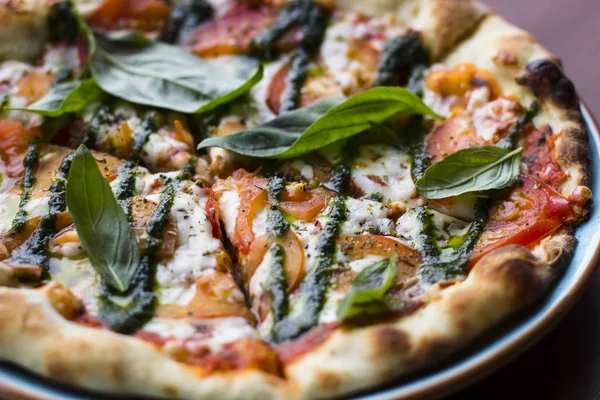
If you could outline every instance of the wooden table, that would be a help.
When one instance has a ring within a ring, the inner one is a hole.
[[[474,399],[501,400],[518,399],[577,400],[600,399],[600,271],[595,275],[583,297],[562,322],[547,336],[525,354],[491,376],[452,397],[452,400]],[[483,0],[496,8],[509,20],[534,34],[550,51],[561,58],[568,75],[574,81],[581,96],[594,114],[600,118],[600,0]]]

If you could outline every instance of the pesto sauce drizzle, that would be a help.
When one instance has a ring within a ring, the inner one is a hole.
[[[280,244],[276,243],[269,249],[272,261],[270,266],[268,282],[268,292],[271,299],[271,307],[275,324],[283,320],[289,311],[289,305],[287,293],[287,279],[284,266],[285,254],[283,247]]]
[[[419,81],[422,80],[424,71],[430,63],[430,57],[428,51],[422,44],[419,35],[414,33],[408,33],[408,34],[392,39],[385,44],[376,75],[373,86],[395,86],[404,84],[401,82],[402,72],[405,72],[408,78],[409,88],[417,94],[421,90]]]
[[[46,277],[49,266],[50,255],[48,251],[48,245],[51,238],[55,236],[57,232],[56,221],[57,215],[66,210],[66,180],[74,155],[73,153],[66,156],[63,160],[58,170],[58,176],[50,187],[49,209],[48,213],[42,216],[38,225],[29,238],[17,249],[13,252],[9,261],[21,264],[28,264],[40,266],[44,270]]]
[[[279,198],[286,185],[286,181],[282,178],[278,176],[275,176],[269,181],[267,189],[272,204],[271,205],[267,217],[267,232],[269,232],[272,237],[277,238],[281,237],[286,233],[290,226],[289,222],[285,218],[279,209]]]
[[[313,0],[299,0],[294,2],[290,2],[288,7],[281,12],[276,22],[264,30],[253,40],[252,45],[254,53],[266,59],[273,59],[276,54],[276,44],[279,39],[292,28],[300,26],[303,30],[303,36],[299,46],[292,59],[289,71],[286,78],[286,86],[281,99],[280,112],[290,111],[298,107],[300,98],[300,91],[307,77],[312,61],[312,57],[319,49],[325,33],[329,17],[325,10]]]
[[[109,123],[113,118],[113,116],[108,105],[104,104],[97,111],[91,121],[89,126],[84,133],[82,140],[82,144],[84,144],[89,148],[95,148],[100,129],[101,129],[102,125]]]
[[[24,170],[24,176],[20,182],[21,192],[19,205],[17,213],[14,218],[12,224],[12,229],[17,232],[21,232],[27,219],[27,213],[24,208],[30,198],[31,192],[36,180],[35,175],[35,171],[39,162],[39,145],[36,143],[31,144],[23,160]]]
[[[341,194],[347,193],[346,192],[351,179],[352,164],[357,154],[359,146],[359,137],[354,137],[347,140],[342,149],[342,161],[333,166],[331,173],[330,181],[335,191]]]
[[[137,163],[130,161],[126,161],[120,165],[118,173],[119,179],[119,184],[116,191],[116,199],[123,209],[129,221],[131,222],[131,200],[135,190],[135,180]]]
[[[275,323],[281,321],[285,316],[289,309],[289,305],[287,297],[287,278],[284,264],[285,256],[285,252],[283,248],[276,240],[282,236],[289,230],[290,225],[281,212],[278,207],[280,194],[285,190],[286,182],[282,177],[274,176],[269,182],[267,187],[268,193],[272,203],[267,216],[267,231],[276,241],[269,250],[271,257],[270,273],[267,288],[268,293],[271,298],[271,307]]]
[[[425,264],[421,270],[421,275],[426,282],[433,283],[453,277],[453,276],[465,273],[470,254],[472,250],[482,234],[489,217],[488,211],[491,199],[487,196],[480,196],[477,201],[475,208],[475,219],[465,236],[463,241],[456,251],[451,255],[449,259],[442,261],[438,259],[428,259],[424,256]]]
[[[436,263],[440,254],[440,250],[437,244],[437,236],[433,216],[429,210],[429,206],[425,204],[416,208],[417,218],[421,224],[422,228],[418,235],[418,240],[420,244],[422,256],[425,264]]]
[[[301,284],[299,290],[299,301],[297,307],[301,307],[301,313],[297,315],[289,315],[274,325],[273,332],[274,340],[279,342],[292,339],[309,330],[318,323],[319,315],[325,302],[325,298],[331,275],[331,267],[335,260],[336,241],[339,236],[342,224],[347,218],[347,208],[344,196],[336,196],[330,202],[330,209],[327,223],[318,239],[316,253],[316,264]]]
[[[311,57],[305,49],[301,48],[295,53],[292,59],[289,71],[286,77],[286,86],[281,98],[281,104],[279,112],[281,113],[293,110],[299,106],[301,89],[305,81],[311,65]]]
[[[155,132],[157,128],[155,123],[156,113],[152,111],[147,113],[141,123],[139,128],[135,130],[133,135],[132,154],[136,160],[141,161],[142,149],[148,141],[151,134]]]
[[[168,43],[182,43],[191,31],[202,22],[209,20],[213,17],[214,12],[210,3],[205,0],[183,0],[175,3],[171,10],[170,21],[168,26],[161,40]]]
[[[156,266],[158,259],[158,252],[163,241],[164,233],[169,221],[170,211],[173,206],[179,182],[190,177],[190,165],[195,165],[196,159],[193,157],[175,179],[169,182],[160,197],[159,203],[146,226],[147,235],[145,252],[141,258],[140,265],[133,276],[130,288],[124,296],[117,296],[107,285],[103,284],[99,309],[103,320],[112,330],[122,333],[132,333],[152,318],[156,304],[154,289]]]
[[[538,101],[533,101],[526,113],[517,120],[514,126],[507,136],[498,142],[497,146],[507,150],[515,149],[517,140],[520,132],[528,123],[532,121],[539,111],[540,107]]]

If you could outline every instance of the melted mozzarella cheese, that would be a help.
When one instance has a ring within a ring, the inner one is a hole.
[[[348,217],[342,225],[341,235],[351,235],[368,231],[373,231],[379,234],[385,235],[389,234],[394,228],[394,224],[392,220],[388,218],[390,214],[389,208],[384,204],[369,200],[361,199],[347,198],[346,205],[348,212]]]
[[[228,317],[224,318],[218,318],[201,320],[185,319],[173,319],[155,318],[150,321],[143,327],[143,331],[154,333],[164,338],[169,338],[171,343],[169,343],[164,347],[176,346],[178,341],[183,340],[190,340],[189,344],[195,346],[208,346],[212,352],[220,350],[224,344],[232,342],[244,338],[252,338],[257,337],[256,331],[245,319],[237,317]]]
[[[432,215],[436,233],[440,246],[445,246],[447,241],[453,237],[462,236],[468,232],[471,224],[450,216],[441,213],[434,210],[429,210]],[[423,244],[420,240],[421,234],[423,228],[421,223],[415,210],[409,210],[400,217],[396,224],[396,231],[398,236],[408,243],[414,248],[418,249],[422,249]]]
[[[270,270],[273,259],[271,253],[271,251],[267,251],[262,261],[254,273],[250,281],[249,286],[249,292],[252,300],[255,301],[259,300],[265,291],[268,286],[268,281],[270,274]]]
[[[19,208],[20,196],[15,194],[4,193],[0,195],[0,233],[7,233],[11,228],[12,222],[17,213]],[[49,199],[49,195],[45,197],[37,198],[32,198],[25,203],[24,210],[26,211],[28,218],[32,218],[41,216],[47,213],[49,209],[48,203]]]
[[[473,111],[472,117],[473,125],[478,136],[485,140],[490,140],[499,132],[506,129],[514,124],[519,117],[518,111],[520,107],[516,102],[505,98],[500,98],[481,106]]]
[[[385,202],[399,203],[403,205],[414,202],[416,198],[416,189],[413,182],[411,174],[411,156],[391,146],[385,145],[369,145],[365,146],[361,146],[359,153],[352,166],[352,181],[366,194],[371,194],[377,192],[382,194]]]
[[[253,219],[252,228],[254,235],[257,237],[263,236],[267,234],[268,226],[267,222],[268,214],[268,207],[264,207],[264,208],[258,211]]]
[[[229,237],[233,237],[235,233],[235,228],[238,211],[240,204],[240,198],[237,190],[225,190],[222,194],[218,200],[220,210],[226,233]]]
[[[52,280],[60,282],[71,290],[84,304],[87,312],[95,316],[98,311],[98,297],[100,293],[100,287],[97,275],[88,258],[72,260],[66,257],[61,258],[51,258],[49,264],[49,271],[52,277]]]
[[[215,254],[222,249],[221,242],[212,236],[212,226],[205,212],[206,196],[200,188],[192,184],[184,186],[185,190],[177,193],[170,214],[175,218],[177,225],[177,250],[169,261],[158,263],[156,277],[160,286],[159,293],[159,302],[166,303],[174,302],[181,304],[188,304],[195,292],[194,282],[204,270],[217,268],[217,261]]]
[[[156,133],[152,133],[142,148],[141,157],[145,164],[151,167],[159,167],[161,162],[168,160],[170,156],[178,152],[188,151],[188,147],[185,143],[178,141],[168,136]]]

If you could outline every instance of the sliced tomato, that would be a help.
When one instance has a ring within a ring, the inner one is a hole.
[[[222,239],[222,233],[220,223],[220,208],[218,202],[212,189],[206,188],[205,192],[208,196],[205,208],[209,221],[212,227],[212,233],[213,237],[218,239]]]
[[[176,304],[161,304],[157,310],[157,316],[167,318],[215,318],[231,316],[237,316],[245,318],[250,321],[254,321],[254,316],[247,307],[243,296],[233,279],[228,273],[215,270],[210,274],[206,274],[197,279],[196,284],[196,292],[189,304],[185,306]]]
[[[474,250],[469,263],[473,266],[479,259],[489,252],[498,248],[513,244],[524,246],[532,246],[536,244],[547,235],[559,229],[570,213],[570,207],[568,201],[552,188],[532,177],[525,175],[521,175],[517,184],[511,190],[508,199],[495,202],[490,211],[490,219],[483,233]]]
[[[251,41],[262,31],[276,21],[278,12],[264,7],[254,9],[246,5],[240,5],[219,18],[213,20],[201,25],[189,34],[184,45],[196,54],[203,57],[230,54],[240,54],[249,52]],[[276,49],[280,51],[288,50],[296,46],[301,38],[301,34],[296,30],[291,30],[279,40]]]
[[[327,70],[325,66],[315,66],[316,73],[310,73],[306,79],[300,92],[299,107],[307,107],[325,98],[343,95],[333,75]],[[287,78],[290,67],[290,62],[284,64],[274,76],[268,87],[266,99],[266,103],[274,114],[278,115],[281,110],[281,104],[282,98],[287,86]]]
[[[373,44],[371,40],[354,37],[352,37],[349,43],[347,53],[347,58],[353,61],[353,64],[360,67],[352,67],[352,73],[355,83],[350,93],[344,93],[347,95],[352,95],[363,91],[371,87],[377,70],[380,56],[380,52]],[[399,81],[406,81],[407,78],[404,78]]]
[[[304,275],[304,249],[302,244],[294,232],[290,229],[283,237],[278,240],[281,245],[283,246],[285,255],[284,258],[284,265],[286,273],[286,277],[288,284],[288,292],[291,292],[298,287]]]
[[[268,194],[266,190],[268,183],[268,179],[260,177],[242,170],[234,171],[234,176],[238,189],[240,200],[235,228],[234,243],[240,252],[247,254],[254,239],[254,234],[252,228],[254,218],[257,212],[266,206],[268,199]]]
[[[19,178],[23,171],[23,159],[28,149],[30,142],[37,137],[41,137],[41,131],[37,128],[25,129],[22,123],[16,120],[5,119],[0,121],[0,158],[5,165],[7,175],[12,178]]]
[[[465,114],[460,114],[448,119],[432,133],[428,140],[426,151],[432,156],[431,163],[436,163],[446,156],[455,152],[473,145],[478,145],[483,144],[481,138],[478,137],[471,123],[471,119]]]
[[[93,27],[109,30],[131,29],[154,36],[157,36],[166,26],[170,17],[170,8],[166,1],[160,0],[105,0],[87,19],[88,24]]]
[[[295,189],[289,189],[282,193],[281,200],[279,204],[280,209],[287,214],[295,218],[305,221],[311,221],[324,209],[332,195],[330,192],[322,188],[318,188],[308,191]]]
[[[397,257],[397,281],[414,275],[417,267],[421,264],[421,256],[419,252],[403,244],[393,237],[370,234],[364,234],[360,235],[350,235],[339,237],[338,242],[342,252],[352,259],[357,259],[365,257],[367,255],[377,255],[389,257],[395,254]]]
[[[44,72],[33,72],[24,76],[16,82],[16,87],[17,89],[16,96],[21,97],[25,97],[27,100],[27,104],[31,104],[38,100],[49,92],[54,76],[52,74]]]
[[[555,149],[555,144],[552,132],[547,132],[540,130],[536,130],[526,135],[520,144],[525,148],[522,154],[522,160],[527,166],[527,173],[535,177],[541,181],[553,187],[557,187],[565,181],[568,176],[562,169],[554,157]]]
[[[6,253],[2,255],[0,259],[7,258],[12,252],[23,244],[32,234],[39,225],[41,217],[37,216],[29,219],[25,222],[21,231],[17,232],[12,230],[12,229],[0,237],[0,240],[5,250],[6,248]],[[73,223],[70,213],[66,212],[62,212],[56,215],[56,227],[59,232]]]
[[[255,239],[251,246],[249,253],[243,260],[245,281],[249,283],[256,270],[262,262],[268,250],[274,241],[278,243],[284,248],[284,266],[286,273],[286,277],[288,284],[288,293],[297,288],[304,274],[304,249],[301,242],[292,230],[288,230],[284,236],[275,240],[271,239],[267,236],[262,236]]]
[[[142,250],[146,248],[146,241],[145,237],[147,224],[150,220],[158,205],[150,201],[146,201],[140,196],[133,196],[131,206],[131,220],[132,228],[138,239],[138,244]],[[170,216],[169,220],[163,232],[163,236],[161,246],[158,253],[160,257],[170,257],[174,255],[177,244],[177,223],[174,217]]]

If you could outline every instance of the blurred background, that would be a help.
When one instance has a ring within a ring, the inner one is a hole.
[[[597,116],[600,112],[600,0],[479,0],[494,8],[509,21],[530,32],[540,40],[550,52],[561,58],[567,74],[574,82],[583,100]]]
[[[494,400],[521,399],[567,400],[585,400],[600,399],[600,271],[598,271],[581,300],[555,329],[529,351],[479,383],[453,396],[451,400],[478,399]],[[562,59],[565,71],[574,82],[581,97],[598,120],[600,116],[600,0],[481,0],[499,11],[506,19],[530,32],[540,40],[550,52]]]

